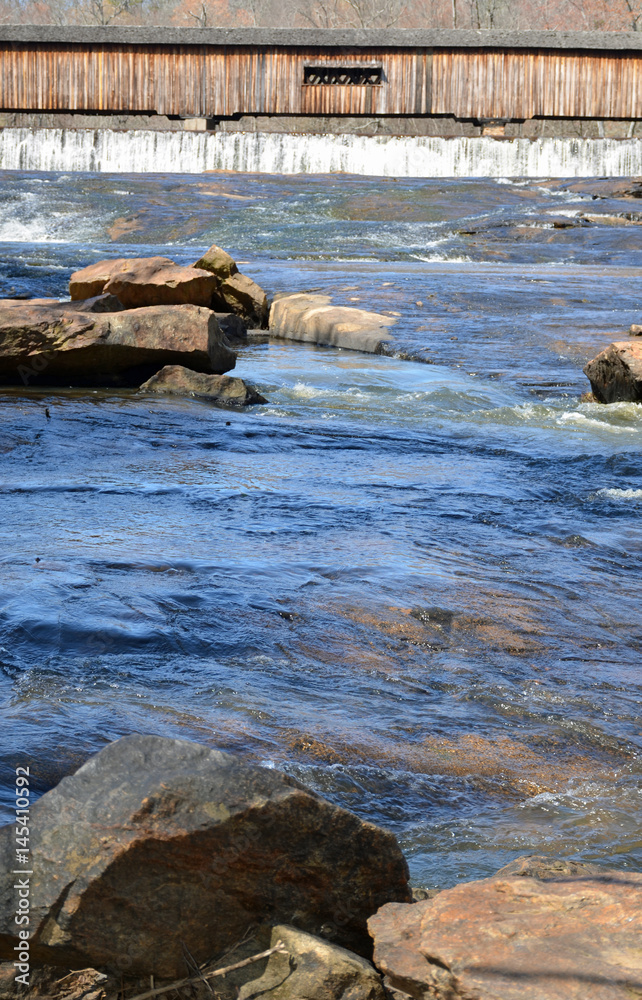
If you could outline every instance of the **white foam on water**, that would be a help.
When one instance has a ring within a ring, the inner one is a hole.
[[[607,497],[615,499],[620,499],[627,500],[631,499],[638,500],[642,500],[642,489],[634,489],[630,488],[626,489],[614,488],[603,488],[594,492],[593,497]]]
[[[280,174],[320,174],[337,172],[373,176],[418,177],[490,177],[504,180],[513,177],[535,178],[540,177],[634,176],[642,174],[642,141],[638,139],[517,138],[508,140],[489,137],[458,137],[330,135],[326,134],[161,132],[144,130],[114,131],[105,129],[7,128],[0,131],[0,170],[73,171],[123,173],[201,173],[209,171]]]

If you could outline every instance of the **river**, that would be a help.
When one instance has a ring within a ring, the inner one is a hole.
[[[642,407],[581,402],[584,362],[642,316],[642,240],[635,200],[593,199],[590,183],[313,176],[14,173],[0,174],[0,294],[65,295],[70,271],[106,256],[166,255],[189,264],[213,241],[223,245],[268,292],[315,289],[344,303],[398,314],[392,357],[274,342],[242,348],[235,373],[256,385],[270,404],[233,413],[189,399],[138,397],[133,391],[0,389],[0,691],[3,705],[0,806],[8,822],[15,765],[29,763],[37,792],[44,792],[109,741],[135,731],[196,740],[289,772],[329,798],[396,832],[409,859],[413,883],[431,888],[489,874],[519,854],[544,852],[639,870],[642,862],[640,558],[642,554]]]

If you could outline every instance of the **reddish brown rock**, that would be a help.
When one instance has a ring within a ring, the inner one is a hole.
[[[83,299],[103,293],[116,295],[126,309],[157,305],[169,305],[188,304],[209,307],[219,283],[218,279],[210,272],[191,267],[181,267],[168,258],[155,257],[102,261],[74,273],[70,280],[70,293],[72,300]]]
[[[194,306],[158,306],[118,312],[91,312],[100,299],[82,303],[62,303],[55,301],[0,301],[0,378],[7,382],[30,384],[61,384],[91,385],[138,384],[165,364],[184,364],[192,369],[209,373],[223,373],[235,367],[236,354],[226,345],[212,310]]]
[[[642,342],[632,341],[613,342],[584,367],[584,372],[590,380],[593,394],[598,402],[609,403],[621,401],[634,402],[642,402]]]
[[[535,878],[523,873],[461,884],[428,900],[411,905],[387,904],[368,922],[375,943],[374,962],[393,986],[420,1000],[579,1000],[628,1000],[642,994],[642,874],[602,870],[601,875],[589,872],[570,874],[551,873],[551,877]]]
[[[123,973],[178,978],[185,973],[184,944],[199,965],[223,952],[244,937],[250,925],[287,923],[311,934],[331,933],[335,942],[360,954],[371,950],[365,920],[387,900],[410,900],[407,865],[393,835],[328,802],[280,771],[258,767],[198,744],[150,736],[131,736],[111,744],[31,806],[31,961],[73,968],[120,969]],[[16,941],[14,876],[15,828],[11,825],[0,829],[0,958],[13,959]]]
[[[166,366],[141,386],[139,390],[162,394],[183,395],[201,397],[218,405],[239,407],[268,402],[255,388],[245,383],[242,379],[221,375],[210,375],[194,372],[182,366]]]

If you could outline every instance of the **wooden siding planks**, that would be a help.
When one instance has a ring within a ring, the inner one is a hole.
[[[534,117],[591,118],[615,118],[634,119],[642,117],[641,59],[639,55],[620,55],[566,51],[454,51],[435,51],[433,58],[432,93],[432,113],[451,114],[461,118],[505,118],[526,119]]]
[[[556,117],[642,119],[642,54],[544,49],[429,49],[362,47],[329,48],[264,46],[32,43],[4,42],[0,44],[0,107],[7,110],[40,111],[89,111],[123,113],[154,113],[187,117],[223,117],[238,114],[287,115],[453,115],[460,119]],[[305,65],[353,66],[366,64],[382,66],[382,83],[371,85],[304,85]]]

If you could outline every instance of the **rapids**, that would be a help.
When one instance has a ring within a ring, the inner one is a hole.
[[[286,343],[253,343],[241,351],[235,373],[256,384],[270,404],[234,414],[190,399],[140,398],[132,391],[0,389],[0,692],[3,700],[0,805],[8,821],[14,766],[29,762],[41,793],[110,740],[133,731],[196,739],[296,775],[335,801],[396,831],[408,855],[414,884],[441,886],[492,872],[520,853],[549,853],[641,869],[640,558],[642,551],[642,407],[581,402],[584,361],[641,317],[642,253],[635,202],[593,198],[588,187],[497,181],[305,177],[3,173],[0,212],[0,294],[64,295],[70,271],[102,257],[162,253],[188,264],[213,241],[223,244],[269,292],[318,288],[341,302],[398,313],[393,357],[379,357]]]

